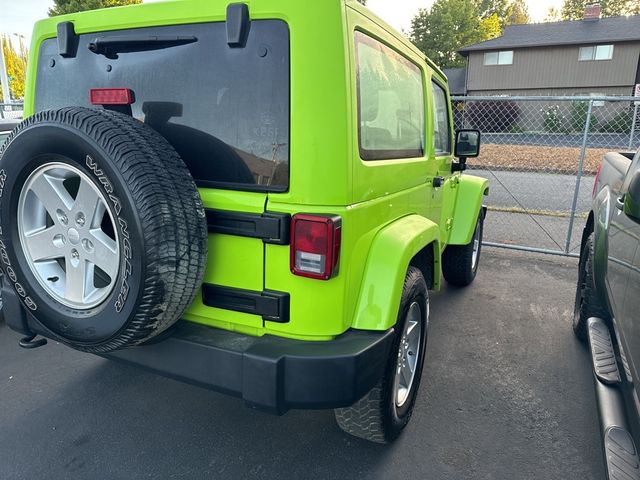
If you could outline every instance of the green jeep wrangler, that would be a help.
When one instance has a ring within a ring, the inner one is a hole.
[[[141,366],[167,376],[242,397],[247,404],[281,414],[292,408],[334,408],[339,426],[349,433],[372,441],[389,442],[398,436],[412,415],[424,362],[429,314],[428,289],[438,290],[442,273],[452,285],[465,286],[474,280],[479,260],[487,180],[463,174],[466,158],[479,154],[479,131],[459,131],[454,142],[446,76],[414,46],[354,0],[303,2],[296,0],[252,0],[241,4],[222,0],[187,0],[93,11],[43,20],[36,24],[29,63],[24,122],[15,129],[0,150],[0,253],[2,258],[4,310],[8,325],[25,336],[20,345],[31,349],[53,339],[76,349]]]

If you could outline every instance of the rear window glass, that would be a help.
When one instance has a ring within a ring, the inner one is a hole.
[[[362,159],[371,160],[417,157],[423,156],[424,152],[425,124],[424,115],[424,93],[422,75],[420,68],[390,48],[360,32],[355,32],[356,41],[360,154]]]
[[[226,26],[224,22],[122,30],[80,35],[76,58],[60,58],[56,39],[45,40],[41,46],[36,95],[36,110],[69,106],[89,106],[89,89],[105,87],[130,88],[134,93],[133,115],[159,131],[180,154],[199,186],[262,191],[286,191],[289,183],[289,31],[286,23],[279,20],[253,20],[245,49],[227,46]],[[110,36],[130,38],[157,36],[196,37],[196,42],[164,48],[131,49],[106,56],[89,51],[87,45],[98,37],[107,40]]]

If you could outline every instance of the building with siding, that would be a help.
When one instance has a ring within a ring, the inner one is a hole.
[[[467,58],[467,70],[466,89],[468,95],[586,95],[595,94],[632,96],[635,84],[640,83],[640,16],[601,18],[597,6],[595,11],[586,12],[584,20],[507,26],[501,37],[465,47],[458,52]]]
[[[448,84],[451,95],[457,96],[466,95],[466,83],[467,75],[466,68],[462,67],[463,68],[446,68],[442,70],[446,76],[448,80]]]

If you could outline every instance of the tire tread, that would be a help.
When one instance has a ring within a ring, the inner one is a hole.
[[[103,353],[143,343],[164,331],[179,319],[193,300],[202,283],[207,257],[207,225],[203,206],[195,184],[186,166],[167,140],[148,126],[129,116],[110,111],[75,107],[66,107],[59,109],[39,112],[20,124],[5,143],[5,147],[20,131],[42,123],[68,126],[86,136],[98,145],[115,165],[133,202],[132,207],[139,218],[143,233],[141,254],[146,260],[143,266],[142,290],[139,295],[136,311],[115,336],[99,344],[82,344],[60,340],[79,350],[92,353]]]
[[[408,409],[400,419],[394,419],[392,413],[393,405],[394,373],[396,365],[401,332],[396,331],[396,338],[392,345],[383,376],[379,382],[365,396],[350,407],[335,409],[334,413],[338,426],[344,431],[349,434],[374,443],[390,443],[398,437],[411,418],[420,381],[421,365],[416,375],[408,403]],[[404,316],[408,308],[412,293],[417,291],[425,296],[424,300],[428,302],[428,291],[426,282],[422,273],[416,266],[410,266],[404,281],[400,312],[400,317]],[[426,342],[422,346],[422,361],[424,361]],[[422,325],[425,330],[428,325]]]
[[[579,273],[576,296],[576,304],[574,310],[574,314],[573,329],[575,334],[582,342],[586,342],[588,338],[587,325],[588,318],[597,317],[602,319],[606,322],[610,321],[610,315],[606,306],[602,303],[595,286],[593,267],[594,249],[594,235],[592,232],[588,237],[582,250],[579,265],[580,270],[584,269],[583,273]],[[580,275],[584,273],[584,284],[581,289]]]
[[[475,278],[477,270],[477,264],[475,271],[472,267],[472,262],[474,243],[473,237],[470,243],[463,245],[450,245],[446,247],[442,255],[442,270],[445,280],[450,284],[459,287],[465,287],[471,284]],[[482,241],[483,215],[481,210],[477,221],[476,228],[481,228],[480,241]],[[478,261],[479,263],[481,251],[478,251]]]

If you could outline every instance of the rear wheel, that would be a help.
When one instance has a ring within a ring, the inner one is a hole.
[[[575,299],[573,321],[573,329],[576,336],[583,342],[587,342],[587,320],[591,317],[597,317],[607,321],[611,320],[608,310],[600,299],[595,288],[593,267],[594,251],[594,235],[592,232],[587,239],[580,255],[579,266],[578,279]]]
[[[451,285],[462,287],[470,285],[476,276],[480,259],[482,244],[484,215],[482,209],[479,214],[471,241],[465,245],[451,245],[446,248],[442,256],[442,267],[444,279]]]
[[[427,286],[421,271],[412,265],[406,274],[397,325],[397,330],[383,377],[379,383],[366,395],[352,406],[335,410],[335,416],[338,424],[346,433],[377,443],[388,443],[396,439],[408,423],[412,414],[421,378],[426,346],[429,311],[429,304]]]

